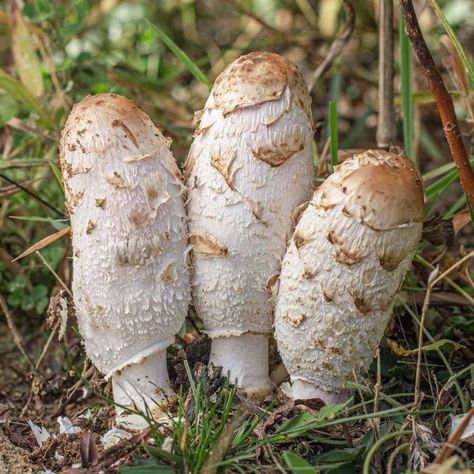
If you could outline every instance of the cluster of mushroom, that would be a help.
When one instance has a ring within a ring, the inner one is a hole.
[[[277,54],[256,52],[238,58],[217,79],[205,105],[185,167],[185,184],[169,148],[170,144],[145,113],[127,99],[110,93],[87,97],[73,108],[62,135],[60,158],[72,228],[74,305],[88,356],[105,376],[112,379],[118,422],[131,428],[142,428],[144,420],[134,409],[148,410],[159,417],[164,400],[172,394],[166,364],[166,350],[185,319],[191,299],[212,341],[211,361],[249,395],[264,395],[272,389],[268,367],[268,338],[274,328],[279,350],[292,380],[291,396],[298,399],[318,398],[329,404],[348,398],[345,382],[370,363],[391,313],[394,301],[421,235],[424,193],[416,170],[406,158],[382,151],[370,150],[347,160],[313,193],[312,132],[311,101],[300,72],[292,63]]]

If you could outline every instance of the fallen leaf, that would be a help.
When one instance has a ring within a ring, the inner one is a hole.
[[[70,233],[71,227],[69,226],[57,232],[42,239],[11,261],[14,262],[31,254],[38,250],[43,248],[62,237]]]

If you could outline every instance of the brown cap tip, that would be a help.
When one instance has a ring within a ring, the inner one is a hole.
[[[347,160],[336,168],[335,172],[320,188],[321,205],[329,207],[340,202],[345,202],[344,212],[354,216],[360,221],[377,230],[385,230],[423,221],[424,213],[424,197],[421,179],[413,163],[405,157],[381,150],[368,150]]]
[[[213,87],[213,93],[216,107],[222,109],[225,115],[239,109],[258,105],[262,103],[279,99],[288,85],[292,98],[305,112],[312,122],[311,105],[311,100],[306,86],[297,66],[284,57],[274,53],[266,52],[252,52],[237,59],[226,68],[217,78]]]
[[[78,148],[89,150],[94,147],[94,143],[98,141],[104,142],[113,137],[123,140],[131,150],[137,149],[142,145],[146,147],[151,141],[159,141],[164,144],[169,145],[167,140],[154,125],[148,115],[144,112],[130,100],[120,95],[109,93],[88,96],[75,104],[69,115],[61,136],[61,148],[68,146],[70,150]]]

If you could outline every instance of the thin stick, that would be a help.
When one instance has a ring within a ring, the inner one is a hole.
[[[441,120],[443,125],[443,129],[454,161],[458,170],[461,184],[468,200],[473,208],[474,206],[474,172],[470,164],[459,128],[452,99],[447,90],[439,71],[427,46],[420,28],[413,5],[412,0],[400,0],[400,6],[405,20],[406,30],[416,55],[432,91]]]
[[[378,411],[378,407],[381,389],[382,388],[381,371],[381,367],[380,350],[381,349],[377,348],[376,357],[377,362],[377,366],[376,383],[374,387],[374,407],[373,411],[374,413]],[[380,419],[373,419],[372,422],[373,425],[372,428],[374,432],[374,438],[376,442],[379,438],[379,427]]]
[[[339,36],[337,36],[331,44],[328,52],[323,60],[313,74],[308,86],[309,93],[311,92],[317,81],[323,73],[327,71],[341,53],[344,47],[349,40],[354,30],[355,24],[355,10],[353,5],[348,0],[344,0],[344,6],[346,18],[346,23],[344,29]]]
[[[443,279],[456,268],[466,261],[473,257],[474,257],[474,251],[472,251],[466,255],[450,267],[435,279],[431,284],[433,288],[437,283]]]
[[[38,370],[51,345],[52,342],[60,326],[61,322],[62,321],[57,321],[51,332],[41,353],[35,365],[36,369]]]
[[[43,256],[39,251],[34,252],[39,256],[42,262],[53,275],[56,279],[60,285],[68,294],[68,295],[72,297],[72,293],[71,291],[64,282],[54,270]]]
[[[395,119],[394,96],[393,82],[394,68],[394,48],[393,7],[393,0],[380,0],[379,27],[379,78],[378,101],[379,107],[377,129],[377,145],[382,148],[390,146],[394,144],[396,134]]]
[[[426,316],[428,310],[433,286],[432,287],[432,282],[436,277],[438,273],[438,268],[434,269],[429,276],[426,292],[425,298],[422,309],[419,328],[418,341],[418,348],[416,369],[415,382],[415,397],[414,406],[418,408],[418,405],[421,400],[420,392],[421,370],[422,349],[423,345],[423,335],[424,327]]]
[[[459,442],[464,431],[473,417],[474,415],[474,407],[471,407],[455,431],[448,439],[444,446],[436,458],[434,463],[442,464],[444,460],[448,458]]]
[[[0,178],[1,178],[12,184],[16,186],[23,191],[51,210],[55,212],[58,216],[63,217],[64,217],[64,213],[60,211],[42,198],[19,183],[12,179],[2,173],[0,173]]]
[[[6,304],[4,297],[0,293],[0,306],[4,314],[9,328],[12,334],[14,342],[17,347],[22,354],[28,361],[32,371],[35,373],[37,372],[33,361],[31,357],[27,352],[23,345],[21,338],[16,327],[12,317]]]
[[[393,463],[394,463],[396,457],[399,453],[401,451],[406,448],[410,446],[410,443],[403,443],[395,448],[390,455],[388,459],[386,472],[388,473],[386,474],[392,474]]]

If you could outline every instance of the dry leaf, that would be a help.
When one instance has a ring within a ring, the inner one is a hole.
[[[468,208],[467,208],[460,211],[453,217],[452,222],[454,230],[454,233],[457,234],[469,223],[471,219],[470,217],[470,213]]]
[[[31,254],[38,250],[39,250],[45,247],[60,238],[70,233],[71,227],[69,226],[57,232],[42,239],[31,247],[11,261],[14,262]]]
[[[459,55],[452,41],[447,34],[441,37],[441,42],[446,48],[450,54],[453,59],[454,65],[454,69],[459,85],[463,91],[464,95],[469,96],[469,83],[466,70],[462,60]]]
[[[34,38],[31,34],[28,25],[25,21],[16,3],[12,2],[12,51],[16,70],[23,85],[36,97],[41,97],[44,93],[44,84],[41,72],[40,63],[34,47]]]

